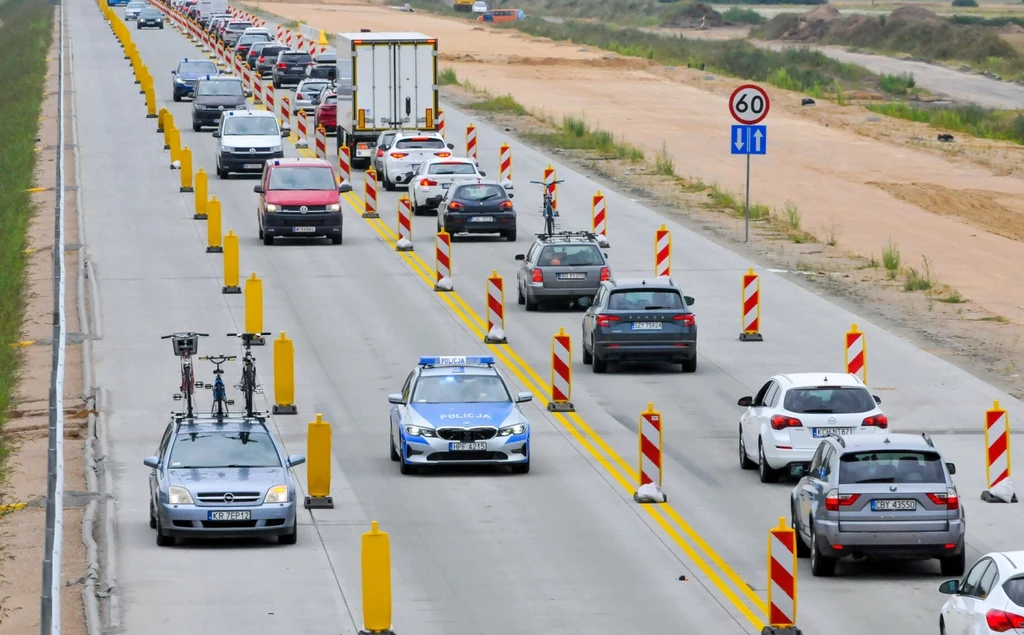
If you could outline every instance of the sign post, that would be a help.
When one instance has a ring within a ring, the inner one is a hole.
[[[746,155],[745,229],[745,243],[749,241],[750,199],[750,155],[765,155],[767,146],[767,125],[757,125],[767,117],[770,106],[770,100],[766,91],[761,87],[754,84],[745,84],[736,88],[730,96],[729,105],[730,114],[740,125],[732,125],[730,140],[731,155]]]

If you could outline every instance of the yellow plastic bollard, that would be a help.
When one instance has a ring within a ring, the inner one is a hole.
[[[180,158],[181,163],[180,172],[180,178],[181,184],[179,190],[182,193],[193,192],[192,152],[188,145],[181,149]]]
[[[151,79],[146,85],[144,90],[146,102],[147,112],[146,118],[157,118],[156,103],[155,91]]]
[[[372,633],[389,632],[391,628],[392,610],[390,545],[388,534],[379,530],[378,521],[371,521],[371,530],[362,535],[361,552],[362,588],[364,631]]]
[[[170,130],[174,128],[174,123],[173,114],[165,109],[163,124],[164,144],[164,150],[170,150]]]
[[[222,289],[222,294],[241,294],[241,289],[239,285],[240,269],[240,258],[239,239],[230,228],[223,240],[224,257],[223,261],[224,281],[224,285]]]
[[[159,134],[164,132],[164,127],[165,117],[167,113],[166,108],[162,107],[158,110],[157,119],[157,128],[156,132]]]
[[[263,293],[262,280],[253,272],[250,278],[246,280],[244,291],[245,303],[244,325],[246,333],[258,334],[262,332],[263,322]],[[275,367],[277,362],[275,353]]]
[[[221,203],[215,195],[207,202],[207,231],[208,245],[206,249],[206,253],[222,253],[221,238],[222,219],[221,214]]]
[[[275,404],[273,408],[273,414],[297,414],[297,408],[294,403],[295,384],[294,371],[294,344],[282,330],[280,337],[274,341],[274,378]],[[247,321],[247,332],[260,332],[257,330],[249,330]]]
[[[330,424],[322,419],[322,414],[318,413],[315,421],[308,424],[307,439],[307,490],[309,494],[305,499],[304,505],[305,509],[334,509],[333,499],[330,495],[331,475],[331,450],[332,432]],[[277,345],[279,340],[275,340],[275,358],[277,351]]]
[[[208,177],[203,168],[199,168],[195,177],[194,200],[195,211],[193,217],[194,220],[207,220],[207,215]]]
[[[175,169],[175,163],[180,162],[180,132],[176,127],[172,127],[169,134],[170,152],[170,164],[171,169]]]

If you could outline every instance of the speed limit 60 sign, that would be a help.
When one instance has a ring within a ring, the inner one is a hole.
[[[729,106],[730,112],[734,119],[741,124],[748,125],[758,124],[765,119],[769,111],[770,105],[769,97],[764,89],[754,84],[745,84],[736,88],[730,97]]]

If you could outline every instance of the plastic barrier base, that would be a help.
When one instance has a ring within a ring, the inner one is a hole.
[[[282,405],[274,404],[272,412],[276,415],[297,415],[297,406],[293,404],[286,405]]]
[[[242,292],[240,286],[225,286],[221,288],[223,294],[241,294]]]
[[[570,402],[556,402],[552,401],[548,403],[547,410],[550,412],[575,412],[575,406]]]
[[[304,505],[305,509],[334,509],[333,497],[329,496],[323,497],[316,497],[306,496],[305,498]]]
[[[759,332],[753,333],[744,332],[739,335],[739,340],[743,342],[763,342],[763,336]]]
[[[982,492],[981,496],[981,500],[985,502],[992,503],[1005,503],[1008,502],[992,494],[990,491],[987,490]],[[1011,495],[1010,503],[1017,503],[1018,499],[1015,493]]]
[[[761,630],[761,635],[803,635],[801,630],[797,626],[787,627],[780,627],[766,626]]]

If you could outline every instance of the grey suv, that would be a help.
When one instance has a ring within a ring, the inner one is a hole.
[[[550,234],[540,234],[525,254],[517,254],[515,259],[522,262],[517,274],[518,304],[525,305],[526,311],[536,311],[540,302],[577,302],[587,305],[596,294],[602,282],[611,279],[611,272],[607,262],[607,254],[602,252],[594,234],[589,232],[572,232],[567,231]]]
[[[797,533],[797,555],[810,558],[812,575],[817,576],[834,576],[836,562],[844,556],[919,559],[938,558],[943,576],[960,576],[965,570],[965,516],[951,475],[955,473],[955,465],[946,462],[927,434],[874,434],[831,437],[822,441],[815,453],[808,469],[793,491],[791,500],[792,526]]]

